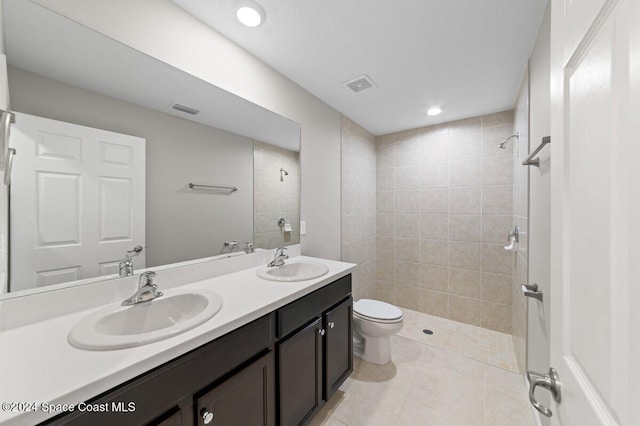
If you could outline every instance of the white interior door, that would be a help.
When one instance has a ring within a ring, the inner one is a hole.
[[[10,290],[14,291],[117,273],[119,262],[133,245],[145,245],[145,139],[24,114],[16,112],[16,121],[12,128],[10,145],[17,150],[14,158],[10,196]],[[135,260],[136,268],[145,267],[144,251]]]
[[[640,133],[637,128],[640,116],[640,0],[552,0],[551,58],[552,140],[551,163],[552,167],[551,364],[558,370],[563,400],[554,408],[553,424],[574,425],[611,424],[640,425],[640,377],[637,362],[640,358],[640,321],[638,305],[640,293],[640,226]]]

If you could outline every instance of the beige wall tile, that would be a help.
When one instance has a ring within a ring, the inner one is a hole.
[[[457,160],[470,158],[479,159],[481,155],[481,129],[479,124],[476,126],[469,126],[465,129],[458,130],[454,127],[450,128],[449,141],[449,156],[450,160],[458,159]]]
[[[482,293],[481,298],[486,301],[508,305],[511,305],[512,301],[512,276],[510,275],[490,273],[488,272],[483,272],[482,277]]]
[[[444,214],[424,214],[419,216],[419,231],[420,239],[428,239],[447,240],[449,235],[449,230],[448,215]]]
[[[376,152],[377,166],[378,169],[385,168],[390,168],[394,167],[395,163],[395,145],[391,144],[383,144],[377,146]]]
[[[510,305],[506,305],[495,303],[485,303],[484,306],[481,326],[493,330],[505,333],[511,333],[511,320],[512,310]]]
[[[475,271],[481,271],[481,248],[479,243],[453,242],[449,242],[449,266],[456,268],[467,269]]]
[[[395,190],[420,189],[420,172],[418,166],[405,166],[401,167],[395,167]]]
[[[394,287],[392,282],[388,282],[376,280],[376,282],[370,286],[370,295],[372,299],[383,301],[391,304],[395,304]]]
[[[513,185],[497,185],[493,186],[482,186],[482,215],[513,215]]]
[[[449,144],[448,135],[444,134],[438,134],[424,133],[421,138],[420,163],[422,165],[439,162],[446,162],[449,157],[448,151],[449,149]]]
[[[420,277],[420,264],[416,263],[401,261],[395,261],[395,280],[396,284],[400,284],[406,286],[419,287]]]
[[[420,264],[420,282],[419,287],[430,290],[446,293],[448,292],[448,267],[425,264]]]
[[[420,134],[416,131],[412,130],[407,132],[404,132],[397,137],[395,145],[395,167],[419,164],[420,154]]]
[[[449,293],[460,296],[477,299],[481,299],[482,287],[482,281],[481,276],[478,272],[469,270],[461,269],[449,268]]]
[[[377,214],[376,217],[376,235],[385,236],[394,236],[395,232],[394,215],[392,214]]]
[[[377,168],[376,173],[376,191],[390,191],[394,190],[395,174],[395,168]]]
[[[420,246],[419,259],[420,263],[435,265],[446,266],[448,265],[448,241],[436,240],[430,240],[426,239],[424,240],[420,240]]]
[[[458,187],[479,186],[481,183],[481,177],[480,158],[473,158],[471,159],[451,159],[449,163],[449,187]]]
[[[395,238],[386,236],[377,236],[376,239],[376,259],[389,259],[393,260],[395,257]]]
[[[483,159],[482,174],[482,185],[498,185],[513,184],[513,158],[509,156],[496,156],[494,157],[487,157]]]
[[[399,214],[395,216],[395,237],[412,238],[418,238],[420,233],[419,220],[419,215],[415,214]]]
[[[445,318],[449,318],[449,296],[447,293],[443,293],[421,289],[419,293],[419,304],[420,306],[418,310],[425,313]]]
[[[438,163],[431,163],[419,166],[420,180],[420,187],[423,189],[440,188],[444,188],[448,187],[448,162],[442,162]]]
[[[479,186],[476,187],[449,188],[449,214],[479,214],[481,211],[481,196],[480,198],[481,190]]]
[[[453,295],[449,295],[449,314],[448,318],[457,321],[479,326],[481,326],[482,321],[483,307],[487,304],[482,301],[475,299],[467,298]]]
[[[419,210],[420,214],[446,214],[448,211],[448,189],[444,188],[438,189],[429,189],[421,190],[419,196]]]
[[[397,304],[414,310],[419,310],[420,306],[420,291],[418,287],[400,286],[395,286],[395,299]]]
[[[376,280],[383,281],[394,282],[394,259],[378,258],[376,260]]]
[[[509,233],[513,228],[512,224],[513,220],[512,216],[505,215],[495,216],[485,215],[482,219],[482,242],[486,243],[507,244],[508,237]]]
[[[419,212],[419,198],[420,191],[416,190],[404,190],[400,191],[395,191],[395,214],[410,214]]]
[[[417,238],[413,239],[409,238],[399,238],[395,237],[395,259],[418,263],[419,261],[419,241]]]
[[[503,245],[486,244],[482,244],[482,267],[483,271],[505,274],[512,274],[512,264],[514,257],[514,252],[504,250]]]
[[[385,213],[390,214],[394,213],[394,191],[378,191],[376,194],[376,213],[381,214]]]
[[[476,242],[481,242],[481,227],[482,219],[480,215],[449,215],[449,241]]]

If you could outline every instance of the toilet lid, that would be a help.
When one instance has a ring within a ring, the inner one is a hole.
[[[402,311],[397,307],[387,303],[380,301],[368,299],[361,299],[353,304],[353,309],[357,314],[371,318],[383,320],[394,320],[402,317]]]

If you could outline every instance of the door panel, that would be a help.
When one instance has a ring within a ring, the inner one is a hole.
[[[637,121],[637,105],[640,100],[640,74],[633,64],[638,62],[640,4],[638,0],[587,1],[583,2],[555,0],[552,4],[551,82],[552,94],[552,232],[551,365],[557,368],[561,382],[562,400],[556,407],[552,420],[554,424],[632,424],[640,417],[636,402],[640,394],[633,384],[639,377],[633,365],[638,356],[638,318],[631,315],[634,288],[640,280],[640,275],[631,256],[640,235],[632,209],[640,186],[640,169],[634,162],[637,158],[638,132],[632,127]]]
[[[12,291],[94,277],[119,271],[114,267],[124,256],[126,251],[137,245],[145,246],[145,140],[140,138],[19,113],[16,113],[16,122],[12,128],[10,144],[16,151],[13,166],[10,200],[11,254],[10,287]],[[137,269],[145,266],[145,251],[135,259]]]

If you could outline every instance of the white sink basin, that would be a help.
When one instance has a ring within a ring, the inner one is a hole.
[[[82,349],[97,350],[107,350],[127,348],[146,344],[171,337],[184,332],[201,324],[213,317],[222,307],[223,302],[221,296],[208,290],[192,289],[190,290],[177,290],[153,300],[130,306],[123,307],[120,303],[114,303],[80,320],[72,329],[68,337],[69,342],[74,346]]]
[[[256,273],[258,277],[268,280],[289,282],[309,280],[328,274],[329,268],[325,265],[313,262],[308,262],[291,262],[279,267],[265,267],[258,269]]]

